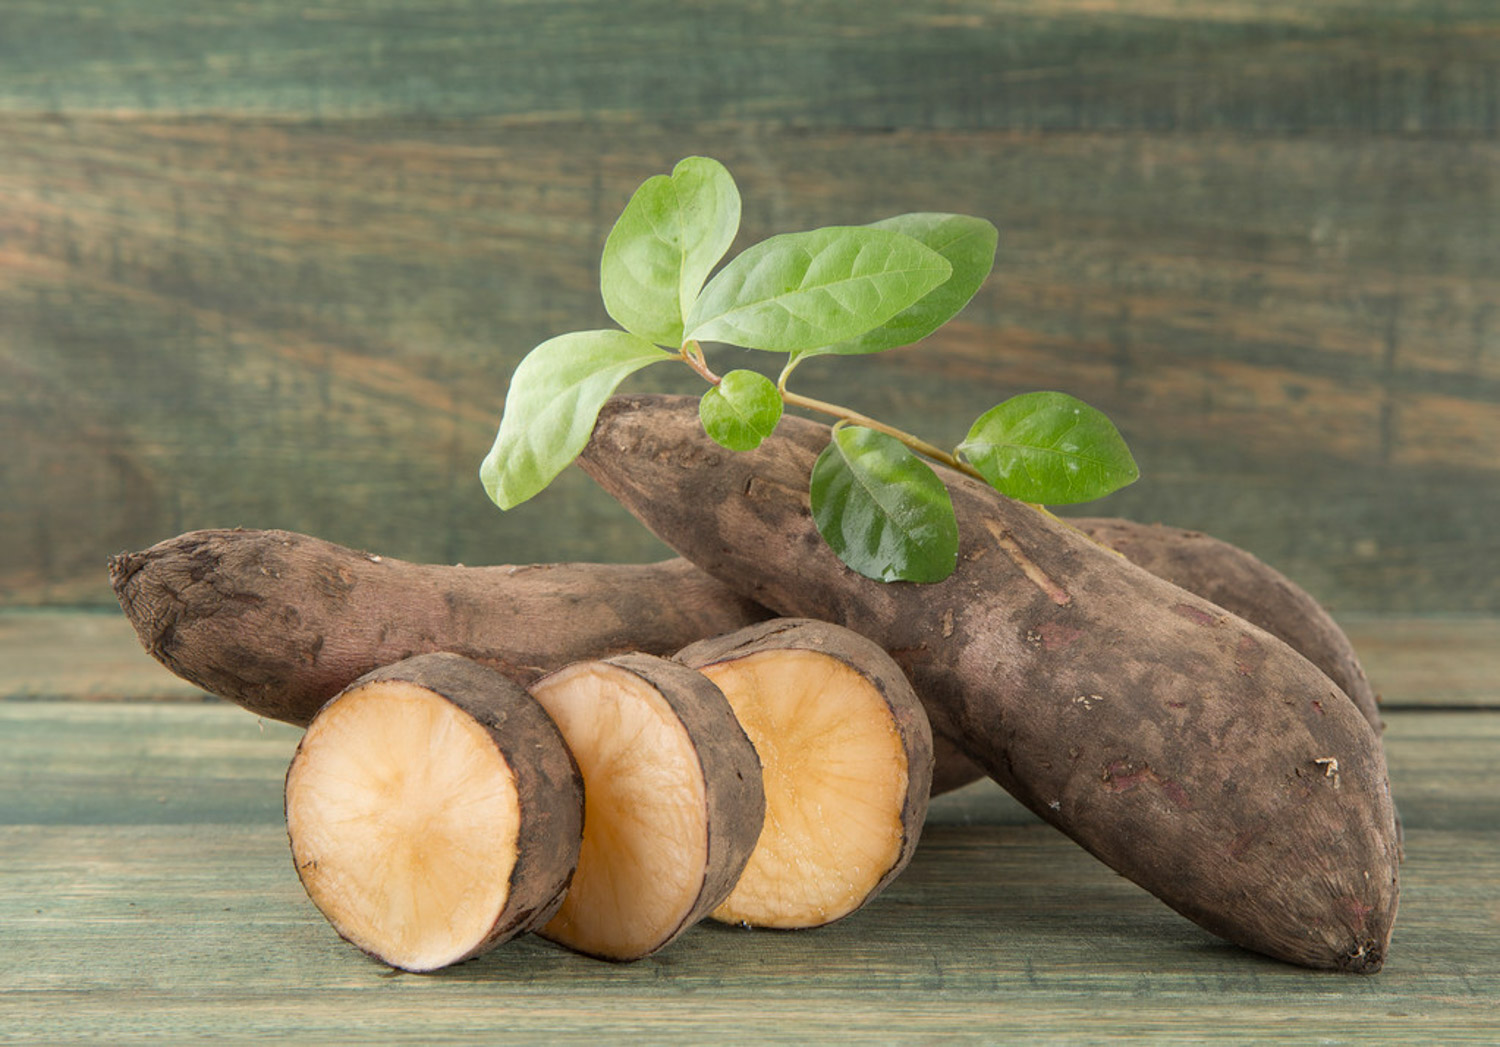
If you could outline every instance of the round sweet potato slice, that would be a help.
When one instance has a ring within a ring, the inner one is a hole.
[[[545,937],[584,954],[616,961],[637,960],[662,948],[717,907],[734,886],[760,835],[765,806],[757,754],[721,691],[703,674],[663,658],[635,654],[567,666],[534,683],[532,692],[555,720],[580,766],[585,786],[584,832],[577,872],[559,911],[539,932]]]
[[[923,708],[894,661],[879,646],[840,626],[813,620],[777,619],[687,647],[677,659],[700,670],[720,687],[754,743],[763,764],[767,810],[764,828],[740,882],[712,915],[723,922],[775,928],[803,928],[823,925],[852,913],[875,897],[904,868],[914,851],[927,810],[933,763],[932,735]]]
[[[294,864],[309,897],[342,937],[378,960],[401,969],[425,973],[469,958],[546,921],[559,906],[576,864],[582,833],[583,797],[578,769],[553,722],[530,695],[498,673],[454,654],[422,655],[367,674],[329,702],[314,718],[296,751],[286,780],[286,817]]]

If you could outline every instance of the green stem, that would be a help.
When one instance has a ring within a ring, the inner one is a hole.
[[[787,372],[783,372],[779,390],[785,403],[824,413],[839,419],[841,423],[855,424],[882,432],[893,437],[912,449],[977,480],[989,487],[989,481],[972,466],[953,455],[919,438],[844,407],[787,391],[784,384]],[[1059,524],[1078,530],[1067,521],[1055,515],[1044,505],[1037,503],[1023,503]]]
[[[786,384],[793,371],[805,357],[796,354],[792,354],[778,377],[777,384],[778,391],[784,396],[786,395]]]
[[[720,384],[722,379],[710,369],[700,344],[696,341],[687,341],[679,351],[679,358],[698,374],[711,384],[716,386]]]
[[[908,447],[955,470],[987,483],[979,472],[950,453],[913,435],[841,406],[791,392],[783,386],[780,392],[785,403],[811,410],[837,418],[849,423],[872,429],[893,437]]]
[[[780,374],[776,387],[784,403],[814,411],[839,419],[839,424],[853,424],[879,431],[896,439],[911,449],[990,486],[988,480],[972,466],[948,452],[913,435],[845,407],[792,392],[786,388],[787,379],[802,358],[793,356]],[[722,381],[708,366],[701,347],[696,341],[689,341],[682,348],[680,356],[693,370],[712,384],[717,385]],[[1072,527],[1068,522],[1058,517],[1043,505],[1036,503],[1023,503],[1061,524]]]

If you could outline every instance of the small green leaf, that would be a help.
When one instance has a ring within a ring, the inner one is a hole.
[[[977,292],[993,269],[999,233],[992,224],[981,219],[962,215],[938,213],[913,213],[900,215],[871,224],[872,228],[890,229],[908,235],[943,256],[952,265],[952,276],[945,282],[881,325],[856,338],[806,351],[805,356],[868,354],[915,343],[931,334],[962,310]]]
[[[1135,481],[1140,472],[1121,434],[1104,414],[1080,400],[1059,392],[1036,392],[1016,396],[991,409],[976,420],[958,451],[996,489],[1013,498],[1040,504],[1066,504],[1094,500]]]
[[[687,338],[718,341],[774,352],[795,352],[854,338],[890,319],[951,277],[952,266],[943,256],[900,232],[864,227],[833,227],[774,237],[746,249],[723,268],[703,290],[686,319]]]
[[[634,194],[605,241],[600,270],[601,293],[609,315],[625,329],[655,343],[677,347],[683,343],[683,320],[712,268],[725,255],[739,228],[741,200],[731,175],[719,162],[705,157],[688,157],[677,164],[670,176],[659,175],[647,180]]]
[[[763,375],[749,370],[733,370],[728,373],[700,399],[700,418],[706,433],[717,443],[736,452],[755,449],[773,431],[782,414],[782,400],[775,384]]]
[[[650,364],[677,358],[636,335],[614,330],[594,330],[560,335],[537,346],[523,359],[512,376],[497,437],[481,468],[481,479],[491,499],[502,509],[510,509],[543,490],[586,446],[601,407],[624,378]]]
[[[862,575],[884,581],[936,582],[948,577],[956,567],[958,544],[957,525],[949,494],[933,470],[895,438],[868,428],[840,425],[813,467],[810,490],[812,515],[825,541],[844,563]]]

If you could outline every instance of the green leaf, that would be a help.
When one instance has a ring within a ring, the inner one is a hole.
[[[481,468],[481,479],[491,499],[502,509],[510,509],[543,490],[586,446],[601,406],[625,377],[652,363],[678,359],[638,336],[615,330],[594,330],[560,335],[537,346],[523,359],[512,376],[497,437]]]
[[[862,575],[884,581],[936,582],[948,577],[956,567],[958,544],[957,525],[949,494],[933,470],[895,438],[868,428],[840,425],[814,465],[810,490],[812,512],[819,532],[843,562]]]
[[[686,321],[688,339],[719,341],[773,352],[795,352],[854,338],[887,321],[951,277],[952,265],[938,253],[897,231],[860,227],[831,227],[807,232],[775,236],[745,250],[722,269],[703,290]]]
[[[1059,392],[1036,392],[1016,396],[991,409],[976,420],[958,451],[996,489],[1013,498],[1040,504],[1066,504],[1094,500],[1135,481],[1140,472],[1121,434],[1104,414],[1080,400]]]
[[[734,370],[724,375],[719,384],[711,388],[700,400],[699,413],[705,431],[716,443],[735,451],[747,451],[755,448],[773,431],[782,414],[782,400],[775,384],[763,375],[749,370]]]
[[[634,194],[605,241],[600,270],[601,293],[609,315],[625,329],[655,343],[679,347],[683,341],[683,321],[709,273],[729,248],[739,228],[741,200],[731,175],[719,162],[705,157],[688,157],[677,164],[670,176],[659,175],[647,180]]]
[[[952,265],[952,276],[945,282],[881,325],[853,339],[805,351],[805,356],[869,354],[915,343],[931,334],[962,310],[982,286],[993,267],[999,234],[989,221],[963,215],[936,213],[913,213],[896,216],[871,224],[872,228],[890,229],[908,235],[943,256]]]

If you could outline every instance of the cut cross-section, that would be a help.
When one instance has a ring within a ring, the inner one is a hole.
[[[699,669],[721,688],[753,742],[762,761],[767,810],[762,834],[735,890],[711,915],[721,921],[766,927],[801,928],[823,925],[855,911],[882,890],[908,862],[917,842],[928,801],[932,769],[932,736],[924,711],[899,668],[881,648],[840,626],[806,620],[780,619],[690,646],[677,658]]]
[[[754,749],[722,694],[706,677],[677,663],[645,655],[627,655],[607,660],[577,663],[534,683],[533,694],[553,717],[577,760],[585,783],[584,835],[577,871],[559,912],[539,933],[581,953],[618,961],[638,959],[661,948],[719,904],[733,887],[759,836],[764,808],[760,771]]]
[[[311,899],[342,937],[376,958],[407,971],[429,971],[469,958],[543,921],[555,910],[575,865],[581,838],[582,796],[578,772],[559,733],[540,706],[525,691],[494,671],[454,655],[436,654],[417,657],[367,674],[334,699],[314,718],[294,757],[286,781],[286,819],[296,869]]]

